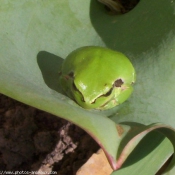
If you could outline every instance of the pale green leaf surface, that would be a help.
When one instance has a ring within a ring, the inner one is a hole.
[[[124,135],[120,143],[121,145],[118,150],[118,153],[119,157],[117,157],[116,167],[115,171],[116,170],[122,166],[122,170],[127,164],[129,158],[131,164],[131,162],[135,162],[135,159],[141,160],[141,161],[136,163],[138,167],[140,163],[140,167],[144,166],[143,162],[145,163],[145,157],[150,156],[149,154],[153,151],[155,155],[156,153],[158,156],[160,152],[162,147],[162,143],[160,142],[165,139],[165,135],[171,142],[173,144],[168,146],[164,147],[164,153],[159,156],[160,159],[159,161],[155,161],[153,165],[153,168],[150,169],[150,171],[157,172],[155,170],[160,168],[160,161],[165,160],[165,156],[162,160],[160,157],[165,155],[167,156],[166,161],[168,157],[168,152],[171,156],[171,152],[173,152],[172,145],[173,145],[175,151],[175,132],[174,128],[171,127],[160,123],[153,124],[146,126],[137,123],[129,122],[124,122],[126,123],[121,123],[120,128],[120,130],[118,125],[118,130],[122,131],[122,128],[127,126],[130,127],[129,132]],[[166,170],[165,174],[174,174],[175,172],[175,167],[174,169],[175,161],[175,157],[171,160],[171,162]],[[160,141],[159,139],[162,133],[163,137]],[[143,152],[138,152],[139,150]],[[143,157],[144,161],[142,161]],[[150,166],[150,162],[148,165]]]
[[[112,159],[116,157],[117,153],[117,149],[121,140],[117,132],[115,124],[113,121],[118,122],[132,121],[147,124],[155,122],[161,122],[175,127],[174,112],[175,114],[175,100],[174,95],[175,83],[174,79],[175,75],[175,64],[174,60],[175,56],[175,13],[174,2],[171,0],[154,0],[152,1],[142,0],[133,11],[121,16],[110,16],[106,13],[105,8],[94,0],[90,1],[74,0],[49,0],[41,1],[27,0],[23,1],[19,0],[14,1],[6,0],[2,0],[0,8],[0,92],[25,103],[64,118],[78,125],[84,129],[95,138],[108,154],[108,159]],[[106,46],[113,49],[121,51],[130,57],[136,69],[137,75],[137,80],[134,92],[131,98],[124,104],[116,108],[104,112],[98,111],[90,111],[82,109],[71,100],[60,93],[59,85],[56,81],[62,60],[73,50],[79,47],[89,45]],[[157,160],[161,159],[163,163],[172,153],[172,146],[166,138],[157,148],[158,152],[153,152],[147,156],[152,156]],[[167,148],[165,154],[158,155],[159,151],[163,152],[164,148]],[[154,138],[155,143],[160,139]],[[110,116],[111,120],[104,116]],[[162,163],[156,165],[160,167]]]
[[[171,154],[169,154],[170,144],[171,144],[168,139],[165,139],[164,136],[161,135],[155,132],[146,136],[140,143],[137,148],[129,157],[124,164],[122,168],[118,170],[113,172],[111,175],[137,175],[135,174],[144,175],[155,175],[156,172],[160,169],[161,165],[163,165],[167,159]],[[156,138],[153,143],[153,137]],[[173,172],[172,174],[169,175],[173,175]],[[173,151],[172,148],[171,151]],[[155,145],[160,145],[158,146]]]

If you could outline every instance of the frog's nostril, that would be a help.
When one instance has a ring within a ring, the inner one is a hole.
[[[114,82],[114,86],[117,87],[121,87],[121,86],[124,82],[123,83],[122,79],[118,79]]]

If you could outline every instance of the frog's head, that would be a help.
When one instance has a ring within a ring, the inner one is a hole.
[[[65,93],[71,98],[75,100],[78,104],[84,108],[104,109],[108,109],[122,103],[129,97],[133,90],[132,85],[135,81],[135,71],[131,63],[128,58],[121,53],[104,48],[100,47],[90,46],[78,49],[74,51],[67,57],[63,63],[62,68],[60,79],[61,84]]]

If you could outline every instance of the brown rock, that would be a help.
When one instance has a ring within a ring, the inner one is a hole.
[[[110,175],[112,172],[113,171],[109,164],[109,163],[102,149],[100,149],[97,153],[93,154],[87,162],[77,171],[76,175]]]

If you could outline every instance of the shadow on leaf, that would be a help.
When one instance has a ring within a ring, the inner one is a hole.
[[[138,161],[142,159],[152,152],[152,151],[158,147],[165,138],[166,137],[161,134],[155,131],[148,133],[140,142],[135,148],[132,152],[128,157],[124,163],[122,167],[123,168],[130,166]],[[154,139],[155,138],[157,139]]]
[[[109,15],[103,5],[98,2],[94,0],[91,0],[90,13],[90,17],[92,24],[99,35],[105,43],[107,47],[116,50],[126,53],[130,53],[134,55],[139,55],[150,50],[158,49],[159,45],[166,39],[168,34],[175,31],[174,9],[173,4],[169,1],[160,0],[158,1],[144,1],[139,2],[135,8],[126,14],[113,16]]]
[[[44,51],[40,51],[37,56],[37,62],[42,74],[44,80],[47,86],[52,89],[60,93],[62,93],[61,87],[59,83],[59,73],[61,69],[61,67],[63,60],[62,58],[48,52]]]
[[[121,167],[122,164],[122,168],[129,166],[133,164],[142,159],[149,154],[164,140],[165,136],[163,136],[160,132],[154,131],[149,132],[149,129],[146,128],[148,127],[144,125],[139,123],[131,122],[122,122],[117,128],[118,132],[120,131],[122,138],[120,145],[118,149],[117,158],[117,167]]]

